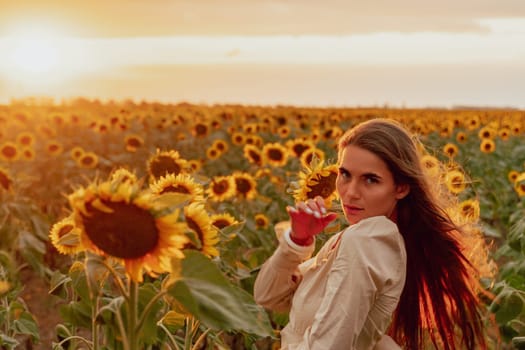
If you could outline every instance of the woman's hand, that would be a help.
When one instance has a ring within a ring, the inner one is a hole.
[[[313,244],[314,236],[322,232],[327,225],[337,217],[337,213],[327,213],[323,197],[318,196],[313,199],[310,199],[305,202],[298,202],[295,207],[289,206],[286,208],[291,219],[291,227],[292,231],[290,237],[294,242],[300,245],[308,245]]]

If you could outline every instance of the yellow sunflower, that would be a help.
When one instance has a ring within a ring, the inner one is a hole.
[[[219,139],[217,139],[213,142],[211,147],[217,149],[220,153],[224,153],[227,152],[229,147],[227,142],[225,140]]]
[[[124,141],[125,143],[125,147],[127,151],[132,153],[137,151],[138,149],[144,145],[144,141],[142,137],[139,135],[135,134],[131,134],[126,136]]]
[[[17,144],[13,143],[14,142],[7,141],[0,145],[0,159],[6,161],[13,161],[17,160],[20,154],[19,148],[18,148]]]
[[[178,152],[174,150],[164,151],[157,150],[156,154],[149,158],[147,162],[147,166],[149,175],[154,179],[156,179],[167,174],[177,174],[186,172],[188,168],[188,165],[186,160],[182,158]]]
[[[80,156],[76,161],[78,166],[82,168],[88,169],[92,169],[97,167],[98,163],[98,156],[93,152],[86,152]]]
[[[136,175],[132,172],[127,169],[123,168],[119,168],[115,170],[110,174],[109,182],[114,183],[114,184],[126,182],[133,184],[137,182],[138,180]]]
[[[501,140],[507,141],[510,138],[511,134],[511,130],[508,128],[501,128],[498,132],[498,136],[499,136]]]
[[[55,140],[52,140],[47,143],[46,148],[47,153],[52,156],[57,156],[63,153],[63,147],[61,143]]]
[[[446,143],[443,148],[443,152],[448,156],[452,158],[454,157],[459,153],[459,149],[458,148],[455,144],[451,143]]]
[[[241,145],[245,143],[245,136],[243,133],[239,132],[233,132],[231,136],[231,140],[234,145]]]
[[[464,173],[459,170],[452,169],[445,174],[445,184],[451,193],[458,194],[465,190],[466,186],[465,176]]]
[[[431,155],[427,154],[426,154],[422,156],[420,161],[422,166],[425,173],[431,177],[435,178],[439,176],[441,171],[440,161],[435,157]]]
[[[150,184],[150,189],[154,194],[175,193],[179,193],[190,196],[192,202],[204,201],[204,190],[202,185],[196,182],[191,175],[187,174],[168,174]]]
[[[254,220],[255,222],[256,228],[262,229],[266,229],[269,225],[269,220],[267,216],[265,214],[259,213],[254,216]]]
[[[311,141],[300,139],[296,139],[292,140],[289,140],[286,144],[287,147],[295,157],[300,158],[303,153],[307,150],[315,147],[313,143]]]
[[[74,160],[78,160],[85,152],[83,148],[79,146],[74,146],[70,151],[71,158]]]
[[[480,151],[484,153],[491,153],[495,151],[496,147],[495,141],[489,138],[483,138],[481,142],[479,148],[480,146]]]
[[[28,147],[22,147],[21,152],[22,159],[26,161],[30,161],[34,160],[36,156],[35,153],[34,149],[32,147],[26,146]]]
[[[289,126],[285,125],[277,128],[277,134],[278,134],[280,138],[284,139],[288,138],[291,132],[291,130]]]
[[[483,140],[484,139],[493,139],[497,134],[496,130],[494,128],[487,126],[483,126],[478,132],[478,137]]]
[[[232,176],[235,182],[236,193],[241,197],[245,199],[250,200],[255,198],[257,194],[257,182],[251,174],[245,172],[241,172],[235,171]]]
[[[323,161],[313,163],[298,175],[300,178],[294,190],[294,197],[296,201],[304,201],[320,196],[323,198],[327,207],[331,207],[332,201],[337,198],[336,185],[336,180],[338,172],[338,168],[336,164],[328,165],[325,166]]]
[[[256,146],[254,145],[246,144],[243,149],[243,153],[244,157],[248,160],[249,163],[254,164],[260,166],[262,165],[262,159],[263,159],[261,150]]]
[[[206,123],[202,122],[198,122],[193,125],[192,132],[193,136],[199,138],[203,138],[207,136],[208,136],[210,129],[209,125]]]
[[[471,116],[465,120],[465,127],[469,130],[474,130],[478,128],[479,128],[480,124],[481,124],[480,119],[478,115],[473,115]]]
[[[509,170],[508,176],[507,174],[508,180],[512,183],[514,183],[520,174],[519,172],[515,170],[511,170],[510,172]]]
[[[211,223],[220,230],[224,228],[235,224],[239,222],[233,216],[228,213],[222,213],[220,214],[214,214],[210,216]]]
[[[303,167],[306,168],[310,167],[312,162],[314,162],[315,158],[315,162],[319,162],[323,163],[325,160],[325,154],[322,150],[315,147],[307,149],[303,152],[300,158],[300,162]]]
[[[35,136],[30,132],[22,132],[18,134],[16,138],[17,143],[22,146],[31,146],[34,144],[35,140]]]
[[[179,209],[170,209],[174,204],[167,201],[155,201],[156,197],[146,191],[141,190],[137,184],[122,182],[117,184],[108,181],[98,184],[91,183],[88,187],[78,189],[67,197],[73,211],[75,226],[80,229],[80,240],[83,247],[100,255],[111,257],[122,263],[129,277],[135,281],[142,282],[144,272],[153,275],[171,271],[171,258],[183,258],[182,248],[190,241],[186,235],[187,227],[186,223],[179,218]]]
[[[189,168],[191,172],[194,173],[198,172],[202,167],[202,161],[197,159],[193,159],[191,160],[187,160],[188,170]]]
[[[231,198],[236,194],[235,181],[232,176],[217,176],[212,179],[206,191],[210,199],[218,202],[226,200]]]
[[[54,224],[51,229],[49,235],[51,242],[56,249],[62,254],[66,254],[73,255],[78,253],[84,250],[80,240],[81,230],[75,225],[75,221],[73,215],[71,215]]]
[[[462,201],[459,205],[458,210],[461,216],[467,220],[473,222],[477,221],[479,218],[480,212],[480,208],[479,201],[474,199],[469,199]]]
[[[262,146],[264,142],[262,138],[257,135],[247,135],[245,138],[244,143],[247,144],[254,145],[258,147],[260,147]]]
[[[0,167],[0,185],[3,189],[7,191],[8,190],[11,188],[12,180],[12,179],[7,169]]]
[[[514,188],[519,197],[524,197],[525,195],[525,172],[522,172],[516,179],[514,183]]]
[[[456,135],[456,141],[460,143],[464,143],[466,142],[468,137],[467,136],[465,132],[458,132]]]
[[[221,157],[221,152],[217,149],[211,146],[209,147],[208,147],[206,151],[206,155],[209,160],[215,160]]]
[[[213,224],[210,217],[204,208],[204,204],[194,202],[184,207],[184,216],[188,226],[196,235],[199,242],[197,247],[191,239],[185,245],[183,249],[195,249],[200,251],[207,256],[218,256],[219,253],[215,246],[219,242],[218,231],[216,227]]]
[[[279,143],[268,143],[263,146],[262,150],[263,160],[263,164],[267,164],[276,167],[281,167],[287,164],[288,156],[288,152],[287,148]]]

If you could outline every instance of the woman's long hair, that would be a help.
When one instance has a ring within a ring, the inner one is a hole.
[[[428,334],[435,347],[447,350],[456,350],[460,344],[470,350],[486,348],[480,302],[475,292],[478,279],[474,273],[475,269],[463,253],[460,241],[462,230],[448,215],[439,196],[431,185],[421,165],[419,143],[402,125],[392,120],[382,119],[372,119],[353,128],[342,136],[339,143],[339,157],[344,148],[351,144],[367,150],[379,156],[388,166],[393,175],[396,184],[410,184],[410,193],[398,203],[397,224],[405,242],[407,257],[407,267],[406,282],[391,324],[388,332],[398,343],[410,350],[423,349]]]

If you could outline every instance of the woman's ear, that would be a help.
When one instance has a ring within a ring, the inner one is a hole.
[[[410,191],[410,186],[407,184],[400,184],[396,186],[396,199],[400,200],[408,195]]]

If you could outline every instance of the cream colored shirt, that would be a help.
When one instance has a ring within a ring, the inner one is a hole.
[[[314,250],[314,245],[304,247],[293,244],[282,225],[275,225],[280,243],[273,255],[264,263],[257,277],[254,288],[254,296],[257,303],[269,309],[282,312],[289,311],[289,322],[281,333],[281,349],[292,350],[358,350],[401,349],[392,339],[384,334],[390,323],[404,286],[406,274],[406,252],[403,239],[395,223],[383,216],[364,219],[330,238],[314,257],[310,258]]]

